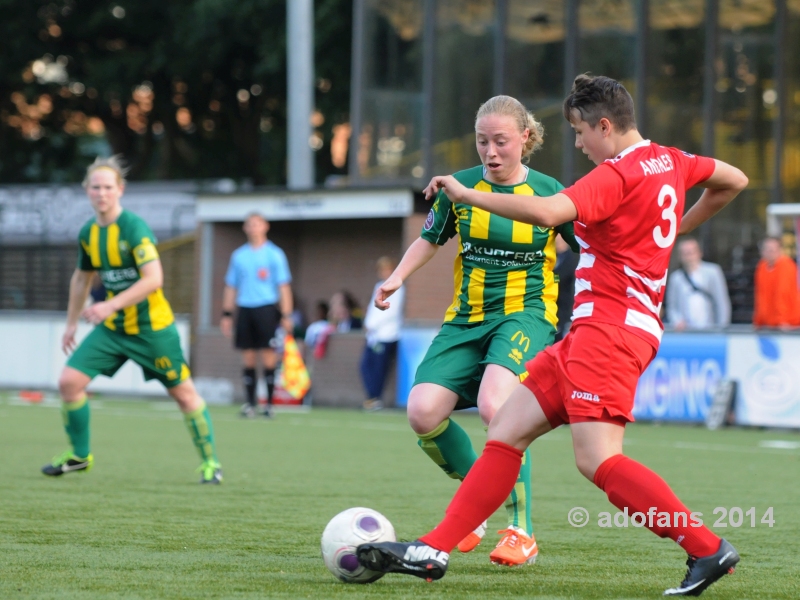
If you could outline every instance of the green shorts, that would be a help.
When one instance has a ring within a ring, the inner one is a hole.
[[[192,376],[184,359],[176,326],[172,324],[164,329],[154,332],[146,332],[135,335],[128,335],[113,331],[102,325],[96,326],[68,359],[67,366],[77,370],[92,378],[98,375],[113,376],[129,358],[140,365],[146,380],[157,379],[167,388],[172,388]]]
[[[476,406],[480,383],[487,364],[496,364],[507,368],[523,379],[526,373],[525,363],[533,358],[540,351],[553,343],[556,331],[555,327],[542,316],[532,313],[519,312],[500,318],[472,324],[459,324],[445,323],[433,341],[416,373],[414,385],[421,383],[434,383],[451,390],[459,395],[457,410]]]

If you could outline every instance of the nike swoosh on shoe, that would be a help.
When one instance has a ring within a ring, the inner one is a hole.
[[[87,461],[74,465],[69,465],[65,464],[61,467],[63,472],[68,472],[72,471],[79,470],[87,466],[88,466],[88,461]]]

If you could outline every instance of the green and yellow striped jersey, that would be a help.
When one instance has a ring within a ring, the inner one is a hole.
[[[522,311],[539,312],[553,325],[557,325],[556,306],[558,283],[553,271],[556,260],[555,237],[558,232],[576,253],[579,249],[571,222],[555,228],[540,227],[513,221],[467,205],[452,202],[440,191],[424,224],[421,238],[441,246],[458,233],[459,239],[459,252],[454,264],[454,297],[443,321],[455,323],[475,323]],[[483,165],[455,173],[457,180],[467,187],[489,192],[527,195],[549,196],[557,193],[564,188],[557,180],[528,168],[526,179],[517,185],[498,185],[485,180]]]
[[[87,271],[98,271],[109,299],[132,286],[140,277],[139,267],[159,258],[154,234],[142,218],[124,209],[116,221],[105,227],[99,225],[93,217],[84,225],[79,234],[78,270]],[[103,323],[109,329],[131,335],[164,329],[175,321],[172,310],[160,287],[143,301],[113,314]]]

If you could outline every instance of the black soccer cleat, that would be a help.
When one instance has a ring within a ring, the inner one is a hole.
[[[441,579],[445,575],[449,560],[449,554],[431,547],[420,541],[412,542],[393,542],[371,543],[359,545],[356,549],[356,555],[360,564],[370,570],[386,573],[399,573],[411,575],[430,581]]]
[[[739,562],[740,558],[734,547],[723,538],[719,550],[714,554],[701,558],[689,557],[686,564],[688,568],[685,578],[677,588],[667,589],[663,595],[668,596],[700,596],[705,589],[725,575],[733,573],[735,565]]]
[[[86,458],[81,458],[74,455],[70,450],[61,455],[54,457],[51,463],[46,465],[41,468],[41,472],[46,475],[56,477],[71,472],[88,472],[93,467],[93,455],[89,454]]]

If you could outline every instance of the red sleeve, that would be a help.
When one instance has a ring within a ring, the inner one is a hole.
[[[604,221],[612,215],[622,202],[624,195],[624,183],[621,175],[612,167],[605,163],[598,166],[570,187],[560,192],[567,195],[575,204],[578,215],[577,220],[584,224],[589,224]]]
[[[677,157],[682,167],[682,171],[685,176],[685,185],[687,190],[702,182],[706,181],[714,173],[715,167],[715,163],[714,159],[702,156],[694,155],[678,150],[672,154]]]

